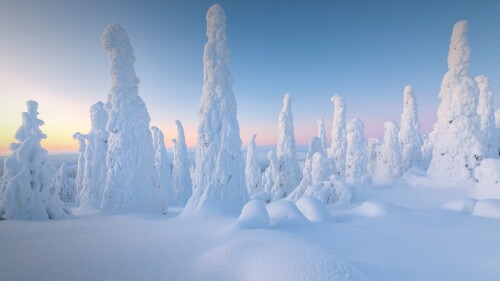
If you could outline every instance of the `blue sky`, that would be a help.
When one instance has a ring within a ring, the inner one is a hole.
[[[296,137],[299,145],[304,145],[317,133],[316,118],[323,117],[330,128],[332,116],[330,97],[336,94],[343,95],[347,105],[348,120],[357,116],[365,122],[367,137],[383,135],[383,121],[398,121],[402,110],[402,95],[405,84],[413,84],[419,107],[422,133],[428,133],[435,120],[439,101],[438,94],[441,80],[447,69],[447,55],[453,23],[463,19],[469,21],[469,39],[472,52],[471,75],[485,74],[490,77],[493,93],[500,92],[500,1],[296,1],[1,1],[0,7],[0,153],[5,153],[19,124],[25,101],[32,98],[40,103],[40,116],[46,123],[43,129],[49,136],[44,145],[52,151],[74,150],[77,143],[70,138],[75,131],[88,131],[90,123],[88,113],[89,107],[98,100],[105,101],[110,86],[108,59],[100,44],[100,36],[107,24],[117,22],[128,31],[137,56],[136,71],[141,81],[139,92],[146,103],[154,124],[164,130],[167,141],[175,135],[175,119],[184,122],[189,145],[195,145],[198,107],[203,79],[202,58],[205,41],[205,15],[210,4],[219,3],[226,11],[232,72],[242,138],[245,145],[252,133],[258,133],[257,143],[269,145],[276,141],[278,116],[284,94],[289,91],[292,95]]]

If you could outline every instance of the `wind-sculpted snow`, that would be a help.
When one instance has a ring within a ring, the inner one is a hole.
[[[484,155],[484,150],[480,128],[480,119],[477,113],[479,89],[475,80],[468,76],[470,57],[470,50],[467,35],[468,25],[466,21],[456,23],[453,30],[448,58],[448,72],[444,75],[439,96],[441,100],[438,111],[438,119],[433,147],[432,159],[428,171],[429,176],[436,178],[441,178],[459,181],[474,181],[473,170],[478,166]]]
[[[343,177],[345,176],[346,146],[347,148],[346,133],[346,108],[343,97],[337,95],[330,98],[333,104],[334,110],[334,114],[332,126],[332,130],[331,134],[332,138],[331,144],[329,152],[329,157],[333,162],[334,173],[339,176]]]
[[[101,38],[102,45],[108,53],[110,62],[111,88],[106,106],[109,116],[106,129],[110,134],[106,161],[107,165],[107,175],[104,193],[101,204],[101,211],[106,214],[112,214],[130,212],[145,212],[166,213],[166,208],[154,166],[154,152],[151,133],[149,129],[150,117],[145,105],[138,93],[138,86],[139,80],[135,73],[134,66],[135,60],[134,51],[127,33],[119,24],[112,24],[107,26]]]
[[[204,66],[204,75],[203,92],[200,103],[198,134],[198,143],[196,154],[195,172],[193,178],[193,194],[186,206],[184,213],[191,213],[200,211],[207,212],[221,212],[231,214],[237,214],[249,199],[246,187],[239,126],[237,118],[237,107],[235,97],[232,88],[232,79],[229,69],[229,50],[227,44],[225,11],[216,3],[209,8],[206,16],[208,41],[205,45],[203,58]]]
[[[401,116],[400,129],[398,136],[401,150],[402,170],[403,173],[413,167],[422,167],[422,153],[421,148],[423,144],[420,132],[420,125],[418,117],[418,109],[413,90],[413,86],[407,85],[404,90],[403,112]]]
[[[47,151],[41,147],[40,142],[47,137],[39,128],[45,123],[38,118],[38,103],[34,101],[27,101],[27,112],[22,112],[22,124],[17,131],[15,135],[16,142],[11,144],[12,155],[6,158],[4,163],[5,165],[0,197],[0,219],[58,219],[66,216],[72,212],[65,208],[63,202],[59,199],[60,194],[59,185],[54,185],[55,169],[47,158]]]
[[[173,139],[174,147],[174,156],[172,174],[174,193],[176,201],[176,205],[181,206],[185,205],[192,194],[192,181],[190,171],[190,166],[188,157],[186,144],[183,126],[179,120],[176,120],[176,123],[178,135],[177,139]]]

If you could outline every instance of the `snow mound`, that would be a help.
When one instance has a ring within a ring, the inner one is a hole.
[[[302,196],[296,203],[297,207],[300,211],[309,221],[316,222],[327,222],[332,221],[332,217],[322,202],[315,198],[307,196]]]
[[[272,223],[272,225],[278,225],[284,223],[298,224],[303,223],[308,221],[297,207],[292,201],[282,199],[271,203],[266,206],[268,212]]]
[[[262,239],[262,235],[252,235],[214,247],[203,253],[195,262],[195,267],[203,272],[204,280],[254,280],[265,281],[270,280],[274,281],[315,280],[329,280],[350,281],[367,280],[364,274],[350,264],[339,259],[323,248],[302,240],[272,236]]]
[[[399,180],[400,183],[403,183],[413,187],[429,185],[431,181],[427,176],[427,175],[426,171],[418,167],[412,167],[406,172],[404,174]]]
[[[466,214],[470,214],[474,212],[474,209],[477,202],[477,200],[470,198],[464,198],[466,199],[462,199],[450,202],[443,205],[442,208],[448,210]]]
[[[354,209],[354,212],[359,215],[367,217],[377,217],[387,215],[387,214],[397,212],[399,208],[395,206],[389,204],[377,202],[370,201],[366,201],[359,206]]]
[[[474,209],[473,215],[483,217],[500,219],[500,200],[496,199],[488,199],[486,200],[481,200],[476,202]]]
[[[236,222],[236,226],[240,228],[247,229],[266,228],[270,228],[270,220],[268,212],[265,205],[262,201],[256,200],[251,200],[243,207],[242,212]]]

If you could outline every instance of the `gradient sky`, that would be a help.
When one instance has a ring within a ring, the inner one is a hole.
[[[154,125],[164,130],[167,147],[171,147],[170,139],[176,135],[174,122],[177,118],[184,123],[189,147],[195,146],[199,102],[203,80],[202,60],[206,26],[205,15],[210,4],[219,3],[226,11],[232,72],[242,139],[245,146],[252,132],[258,133],[257,145],[274,145],[277,135],[277,123],[284,93],[291,92],[297,144],[304,145],[317,133],[316,118],[325,117],[329,135],[332,118],[331,95],[343,95],[347,105],[348,120],[357,116],[365,122],[365,136],[383,136],[383,121],[399,121],[402,108],[403,89],[406,84],[413,84],[418,104],[422,133],[428,133],[436,119],[440,82],[447,69],[447,55],[453,23],[463,19],[469,20],[469,39],[472,51],[471,76],[484,74],[490,77],[493,93],[500,92],[500,1],[231,1],[3,1],[0,5],[0,154],[8,154],[8,146],[21,122],[21,112],[25,111],[25,101],[32,99],[39,102],[40,117],[46,124],[41,128],[49,137],[42,143],[51,153],[77,150],[77,142],[70,138],[75,131],[87,132],[90,128],[89,107],[98,100],[105,101],[110,87],[108,58],[100,43],[100,36],[107,24],[118,22],[128,31],[136,56],[136,72],[141,81],[138,92],[146,103]],[[497,97],[495,108],[500,105]]]

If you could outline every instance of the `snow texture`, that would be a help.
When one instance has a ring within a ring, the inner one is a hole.
[[[318,127],[318,137],[320,138],[321,144],[324,150],[326,151],[328,150],[328,146],[326,134],[327,135],[325,122],[323,118],[319,118],[321,119],[317,119]]]
[[[190,170],[190,166],[188,156],[185,138],[183,126],[179,120],[176,120],[177,131],[178,133],[177,139],[173,139],[174,147],[174,156],[172,174],[173,185],[176,205],[181,206],[185,206],[185,205],[192,194],[192,182]]]
[[[494,103],[493,93],[490,88],[490,85],[488,77],[482,75],[475,78],[479,88],[479,100],[478,105],[477,112],[480,118],[480,128],[482,135],[482,139],[485,151],[484,152],[484,158],[498,158],[498,153],[497,148],[498,144],[496,138],[496,134],[495,115],[493,107]]]
[[[364,125],[362,121],[358,119],[353,119],[348,123],[347,128],[347,140],[346,163],[346,182],[350,184],[355,185],[361,184],[365,182],[366,168],[367,164],[367,160],[366,143],[364,135]]]
[[[162,131],[154,125],[151,129],[153,137],[153,145],[155,152],[155,160],[154,164],[157,175],[160,182],[160,188],[163,192],[165,199],[165,203],[168,205],[175,205],[175,201],[171,172],[172,174],[171,163],[165,146],[164,139],[164,135]]]
[[[34,101],[27,101],[27,112],[23,112],[22,117],[22,124],[15,134],[15,138],[18,142],[10,144],[10,148],[13,153],[5,159],[4,176],[1,189],[3,192],[0,196],[0,219],[58,219],[66,216],[72,212],[64,208],[64,203],[60,200],[58,186],[54,185],[55,169],[47,158],[47,151],[41,147],[40,141],[48,137],[38,128],[45,123],[38,118],[38,103]]]
[[[325,207],[325,205],[319,200],[315,198],[307,196],[303,196],[295,202],[296,206],[307,219],[312,222],[332,222],[333,218]]]
[[[398,178],[402,175],[401,168],[401,152],[398,139],[398,126],[393,122],[384,122],[385,131],[383,143],[379,148],[376,167],[373,177],[373,182],[377,184],[384,184],[392,181]]]
[[[158,179],[155,172],[153,143],[151,133],[149,129],[150,117],[145,104],[138,94],[138,87],[139,79],[136,75],[134,67],[135,59],[134,52],[126,30],[116,23],[107,26],[101,38],[102,47],[108,52],[110,62],[111,88],[106,106],[109,116],[106,129],[110,134],[106,161],[107,165],[107,175],[104,193],[101,205],[101,211],[105,214],[114,214],[132,212],[144,212],[165,213],[167,209],[164,202]]]
[[[302,178],[302,172],[297,158],[296,147],[294,132],[293,117],[291,108],[292,100],[290,94],[286,93],[284,98],[282,111],[280,111],[278,129],[278,137],[276,155],[279,162],[277,178],[274,179],[274,184],[272,190],[274,200],[278,200],[285,197],[292,192],[295,187],[299,184]]]
[[[240,131],[237,119],[237,107],[235,97],[232,88],[233,81],[229,69],[229,50],[227,45],[226,26],[226,18],[224,10],[216,3],[210,7],[206,15],[208,40],[205,45],[203,58],[204,66],[204,82],[199,115],[200,121],[198,129],[198,144],[196,152],[196,158],[195,171],[193,179],[193,195],[187,203],[184,213],[195,212],[205,210],[209,212],[222,212],[228,214],[239,214],[243,206],[249,199],[244,176],[244,164],[241,149]]]
[[[475,177],[478,181],[477,186],[480,187],[494,188],[498,189],[500,194],[500,159],[487,158],[489,159],[484,159],[481,163],[481,165],[476,168],[474,172]]]
[[[404,91],[403,112],[401,116],[400,129],[398,137],[401,150],[402,170],[403,173],[413,167],[422,167],[422,153],[421,149],[423,142],[420,133],[420,125],[418,117],[418,108],[413,91],[413,87],[410,85],[406,85]]]
[[[346,135],[346,107],[342,96],[335,95],[331,99],[333,106],[334,115],[333,119],[332,128],[332,133],[331,131],[332,139],[331,144],[329,152],[329,157],[333,162],[333,166],[334,174],[343,177],[345,176],[346,160],[346,150],[347,146]]]
[[[433,178],[439,178],[457,181],[474,181],[473,172],[483,158],[483,147],[480,128],[480,119],[477,113],[479,89],[475,80],[468,76],[470,60],[470,50],[467,35],[468,25],[466,21],[461,21],[455,24],[452,34],[448,59],[448,71],[444,76],[439,95],[441,102],[438,111],[438,119],[431,163],[427,173]]]
[[[101,102],[97,102],[90,108],[91,124],[91,129],[89,133],[85,135],[80,135],[85,138],[86,142],[85,155],[85,164],[82,189],[80,191],[77,198],[77,205],[83,208],[99,209],[101,204],[106,182],[107,171],[106,160],[108,145],[109,134],[106,130],[106,125],[108,121],[108,114],[104,108],[104,104]]]
[[[246,160],[245,173],[248,192],[250,196],[252,196],[263,191],[262,186],[262,174],[259,163],[258,156],[256,150],[256,143],[255,145],[256,134],[253,134],[249,142],[247,151]]]
[[[77,165],[70,166],[66,163],[63,163],[59,169],[56,176],[54,184],[56,190],[59,190],[59,196],[61,200],[66,203],[75,203],[77,195],[76,183]]]

